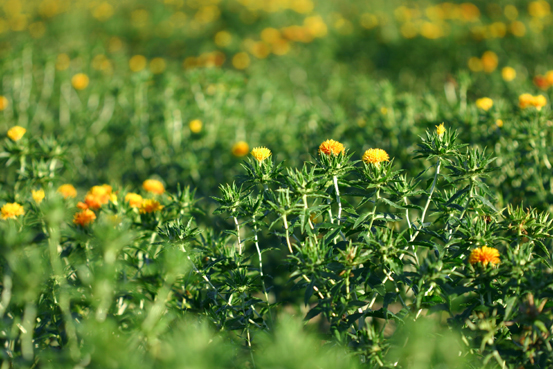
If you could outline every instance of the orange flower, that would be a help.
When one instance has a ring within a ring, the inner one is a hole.
[[[374,164],[377,166],[379,166],[381,162],[390,160],[389,159],[389,155],[384,150],[376,148],[377,149],[368,149],[364,154],[362,158],[363,161],[368,164]]]
[[[77,191],[73,185],[69,184],[63,184],[58,188],[57,192],[61,193],[64,198],[75,198],[77,195]]]
[[[12,141],[18,141],[23,137],[26,132],[26,129],[22,127],[18,126],[15,126],[8,130],[7,135]]]
[[[106,204],[110,201],[112,193],[112,187],[106,184],[99,186],[93,186],[90,190],[85,197],[85,202],[88,207],[95,210],[99,209],[101,206]]]
[[[539,111],[547,104],[547,100],[546,100],[545,96],[541,95],[534,96],[530,94],[526,93],[519,96],[519,104],[520,108],[524,109],[532,106],[534,107]]]
[[[157,201],[153,199],[145,199],[142,203],[140,209],[140,213],[151,213],[157,211],[163,210],[163,206]]]
[[[238,141],[233,145],[232,150],[232,154],[237,157],[241,157],[247,155],[249,151],[249,145],[244,141]]]
[[[149,192],[151,192],[157,194],[163,194],[165,191],[164,185],[159,181],[154,179],[148,179],[143,182],[143,189]]]
[[[345,152],[345,150],[344,145],[337,141],[330,139],[325,141],[319,146],[319,154],[323,153],[327,155],[333,154],[335,156]]]
[[[4,96],[0,95],[0,111],[1,111],[5,110],[8,106],[9,104],[9,100]]]
[[[484,265],[482,266],[487,266],[488,263],[492,263],[494,265],[499,264],[500,260],[499,257],[499,253],[497,249],[490,247],[484,246],[481,248],[477,248],[472,251],[469,258],[469,263],[473,265],[480,262]]]
[[[130,206],[134,208],[138,208],[141,207],[143,200],[142,196],[138,194],[134,193],[128,193],[125,197],[125,201],[129,203],[129,207]]]
[[[23,208],[24,207],[19,204],[14,202],[15,203],[8,203],[3,206],[2,205],[1,211],[2,215],[2,219],[6,220],[6,219],[10,218],[14,219],[18,216],[24,215],[25,212]]]
[[[76,224],[83,226],[83,227],[88,225],[96,219],[96,216],[94,212],[89,209],[86,209],[82,211],[75,214],[74,217],[73,223]]]
[[[82,73],[77,73],[79,74],[74,75],[71,80],[72,86],[77,90],[82,90],[86,88],[89,84],[89,78],[86,74]]]

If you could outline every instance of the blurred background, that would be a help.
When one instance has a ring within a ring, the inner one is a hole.
[[[407,170],[417,174],[421,167],[411,167],[411,158],[420,134],[442,122],[461,131],[464,141],[494,150],[506,166],[514,146],[509,124],[521,93],[541,93],[549,98],[553,81],[551,5],[545,1],[475,1],[471,2],[319,0],[175,0],[139,1],[2,0],[0,8],[0,132],[16,124],[26,127],[32,135],[51,136],[68,148],[71,168],[64,173],[66,180],[83,188],[105,182],[137,187],[144,179],[155,176],[174,189],[178,182],[195,186],[202,197],[216,193],[218,184],[231,181],[240,169],[240,162],[254,146],[269,146],[277,159],[296,165],[310,158],[322,140],[330,138],[343,141],[347,148],[359,154],[369,147],[383,147]],[[474,106],[475,99],[486,96],[494,100],[494,109],[484,112]],[[498,178],[498,184],[517,176],[518,160]],[[512,189],[523,185],[514,179],[508,190],[510,201],[520,202],[522,196]]]

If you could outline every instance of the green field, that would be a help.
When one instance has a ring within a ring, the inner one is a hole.
[[[488,2],[279,0],[0,0],[0,274],[0,368],[484,368],[547,368],[553,366],[553,220],[553,111],[553,15],[550,2],[520,0]]]

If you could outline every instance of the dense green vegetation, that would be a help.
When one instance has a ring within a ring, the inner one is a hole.
[[[552,366],[553,302],[551,202],[553,198],[551,109],[553,17],[548,1],[468,2],[403,1],[245,0],[84,1],[56,0],[5,0],[0,3],[0,131],[2,138],[0,185],[0,368],[223,368],[384,367],[423,368],[455,367],[544,368]]]

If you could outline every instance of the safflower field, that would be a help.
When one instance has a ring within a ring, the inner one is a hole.
[[[1,0],[0,15],[0,368],[483,368],[553,368],[553,114],[553,13],[549,1],[511,1],[207,0]]]

